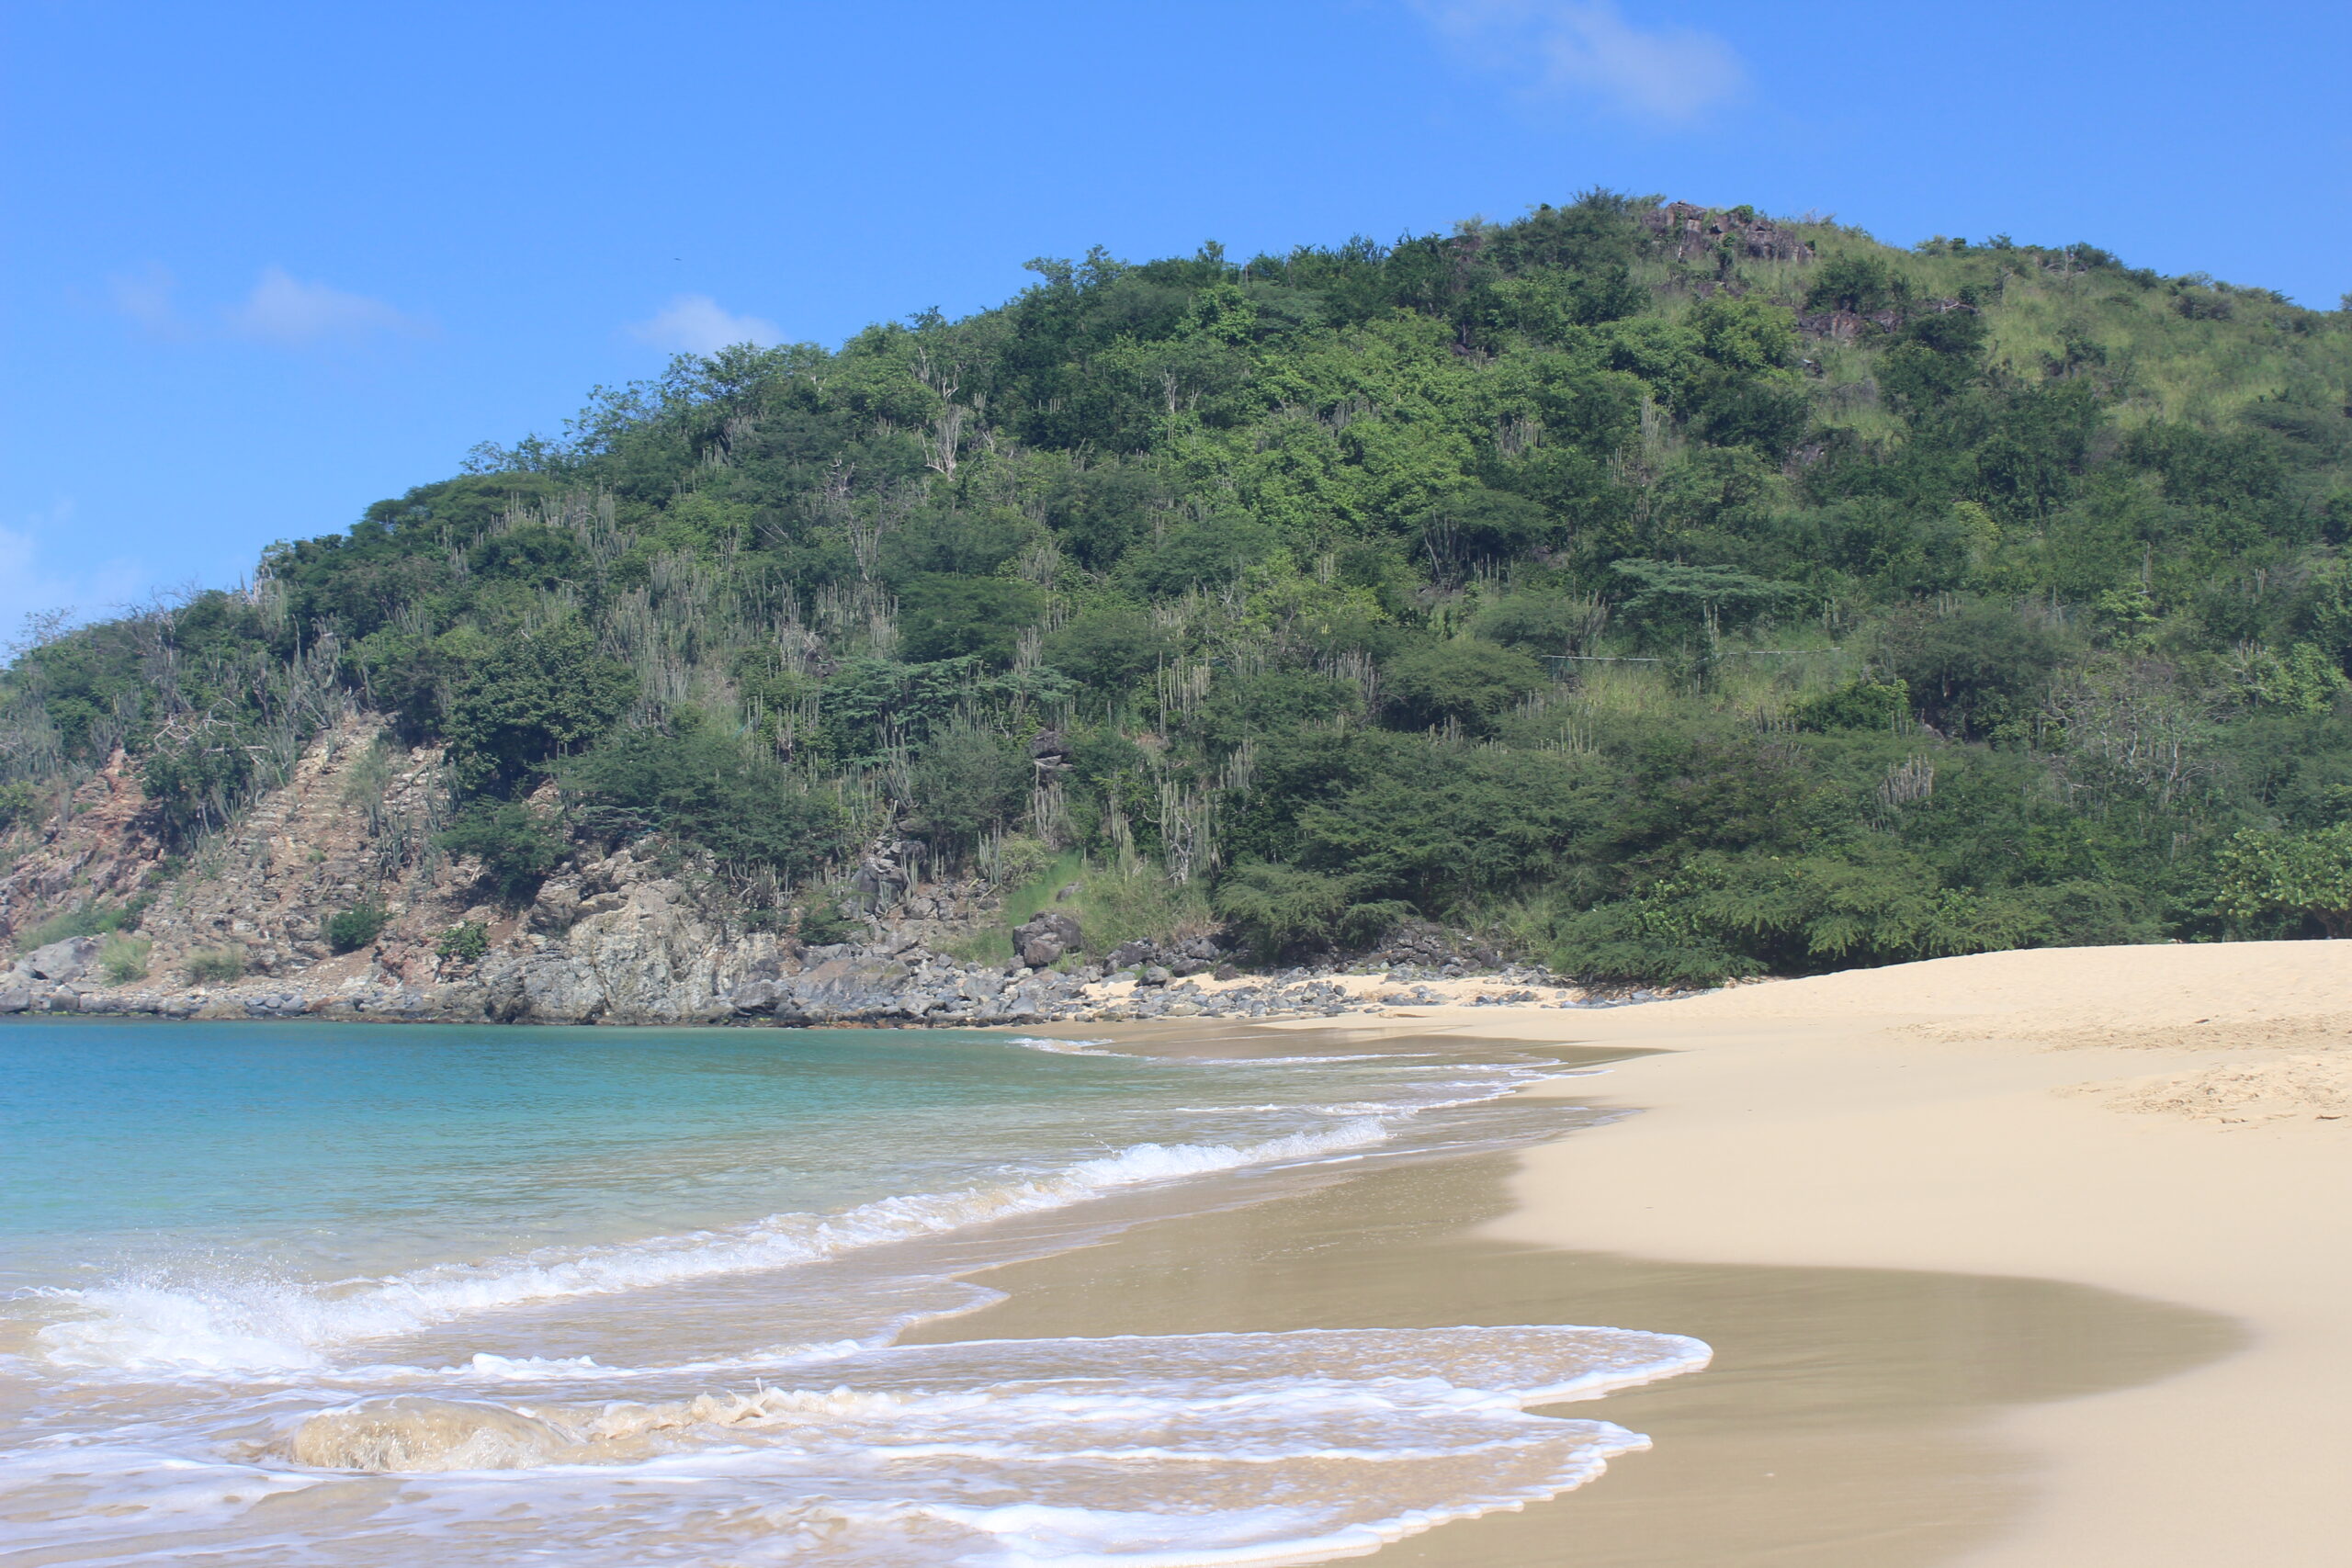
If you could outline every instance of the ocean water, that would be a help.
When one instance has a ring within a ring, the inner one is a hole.
[[[1026,1568],[1318,1562],[1578,1485],[1645,1439],[1611,1424],[1528,1412],[1702,1365],[1706,1347],[1668,1334],[1544,1325],[898,1344],[902,1331],[995,1300],[973,1270],[1084,1243],[1148,1214],[1252,1201],[1383,1162],[1527,1143],[1593,1117],[1514,1090],[1567,1069],[1535,1054],[1376,1051],[1306,1057],[1178,1059],[989,1032],[569,1030],[25,1020],[0,1024],[0,1562],[232,1564],[815,1564]]]

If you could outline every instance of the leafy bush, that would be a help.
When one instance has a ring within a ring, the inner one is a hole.
[[[1839,310],[1864,313],[1879,311],[1909,299],[1914,292],[1907,277],[1893,269],[1883,258],[1871,255],[1846,255],[1824,261],[1815,268],[1805,297],[1806,309],[1814,310]]]
[[[324,923],[323,934],[331,949],[337,953],[346,953],[373,943],[389,921],[389,913],[379,904],[368,902],[332,914]]]
[[[1908,686],[1901,679],[1881,682],[1864,676],[1834,690],[1803,700],[1792,706],[1790,716],[1800,728],[1819,731],[1872,729],[1891,729],[1909,716]]]
[[[148,975],[153,942],[114,934],[101,944],[98,960],[101,970],[110,983],[119,985],[143,978]]]
[[[1412,726],[1426,727],[1453,719],[1470,734],[1487,733],[1498,717],[1524,696],[1548,683],[1543,665],[1528,654],[1484,641],[1464,638],[1426,646],[1398,656],[1382,673],[1386,693]]]
[[[982,832],[1012,821],[1026,806],[1034,771],[1024,750],[1009,737],[970,725],[957,725],[933,739],[915,763],[912,773],[912,797],[919,830],[942,847],[959,848],[976,840]]]
[[[623,732],[558,768],[570,819],[582,837],[611,846],[654,833],[707,852],[723,865],[741,871],[763,870],[786,885],[808,877],[848,847],[847,821],[834,795],[812,790],[774,760],[683,715],[671,733],[650,729]],[[555,863],[551,854],[530,863],[533,883]]]
[[[168,834],[176,840],[222,826],[254,785],[254,746],[257,737],[234,721],[207,728],[182,738],[160,742],[141,764],[141,790],[156,808]]]
[[[512,801],[477,801],[459,814],[434,842],[452,855],[475,857],[481,865],[481,883],[508,908],[520,908],[533,901],[541,882],[562,858],[566,846],[538,814],[524,803]]]
[[[0,784],[0,834],[19,825],[33,823],[42,815],[48,803],[48,795],[30,780],[17,779]]]
[[[1905,617],[1890,628],[1889,649],[1895,678],[1904,682],[1921,716],[1945,733],[1973,739],[2016,733],[2041,704],[2051,674],[2066,652],[2057,635],[2041,621],[2029,620],[2010,606],[1981,602],[1962,606],[1949,615]]]
[[[625,708],[635,687],[628,669],[601,653],[593,634],[573,618],[548,626],[499,640],[465,672],[445,724],[452,766],[460,786],[469,791],[503,793],[524,780],[559,751],[582,745],[605,730]]]
[[[843,915],[831,901],[815,901],[805,908],[800,915],[796,932],[801,940],[813,945],[830,945],[860,940],[868,933],[865,925]]]
[[[2227,913],[2244,920],[2271,918],[2315,921],[2330,938],[2352,937],[2352,822],[2308,832],[2240,831],[2221,851],[2218,904]]]
[[[1019,630],[1035,620],[1043,608],[1038,592],[1026,582],[1001,577],[964,578],[927,573],[910,581],[900,595],[901,630],[907,655],[922,661],[973,657],[993,667],[1010,661]]]
[[[477,962],[488,953],[490,946],[487,926],[478,921],[465,921],[450,927],[444,932],[436,945],[436,955],[442,959],[469,963]]]
[[[1153,625],[1148,615],[1138,610],[1113,607],[1079,618],[1046,640],[1045,656],[1055,666],[1085,684],[1107,691],[1123,688],[1148,674],[1163,661],[1170,650],[1167,639]]]
[[[225,984],[240,978],[245,971],[245,958],[242,950],[225,946],[192,951],[182,962],[182,973],[190,985]]]
[[[1236,867],[1217,885],[1215,908],[1263,957],[1271,958],[1289,949],[1323,946],[1344,941],[1364,942],[1413,909],[1398,901],[1359,899],[1359,879],[1276,863],[1256,863]]]
[[[1703,984],[1760,972],[1810,973],[1840,966],[1885,964],[2046,943],[2058,931],[2041,900],[2010,888],[1956,886],[1914,853],[1880,840],[1855,843],[1843,852],[1770,861],[1711,854],[1694,857],[1680,874],[1646,885],[1632,898],[1594,908],[1566,920],[1555,961],[1568,972],[1586,978]]]

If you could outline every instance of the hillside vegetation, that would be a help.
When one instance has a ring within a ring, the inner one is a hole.
[[[650,841],[743,921],[835,930],[864,846],[903,840],[928,872],[974,866],[1005,882],[1094,864],[1164,888],[1167,907],[1208,908],[1266,955],[1361,943],[1419,914],[1597,978],[1695,981],[2031,945],[2342,932],[2352,919],[2352,314],[2306,310],[2268,291],[2132,269],[2098,249],[1940,240],[1898,250],[1851,229],[1596,194],[1509,222],[1254,258],[1035,261],[1036,282],[999,310],[874,325],[838,347],[733,348],[594,399],[560,436],[477,448],[463,473],[374,504],[348,532],[273,547],[252,584],[49,637],[19,653],[0,691],[0,815],[33,834],[90,770],[127,748],[164,829],[193,849],[284,773],[310,734],[354,702],[448,750],[444,820],[400,852],[479,856],[490,892],[515,901],[578,848]]]

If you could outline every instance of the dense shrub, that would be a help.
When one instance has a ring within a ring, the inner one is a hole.
[[[496,640],[463,674],[445,723],[453,768],[461,785],[469,790],[503,792],[514,786],[558,752],[589,742],[615,720],[628,704],[634,683],[628,669],[599,652],[593,635],[574,619]]]
[[[572,827],[585,838],[611,847],[651,834],[707,853],[728,868],[765,871],[788,883],[809,874],[846,848],[846,825],[839,801],[831,792],[812,790],[775,761],[689,718],[671,733],[655,730],[626,731],[561,766],[559,773]]]
[[[434,841],[447,853],[479,860],[482,885],[508,908],[519,908],[531,902],[544,879],[564,857],[566,844],[538,812],[523,803],[511,801],[478,801],[460,813]]]
[[[389,922],[390,916],[381,905],[370,901],[330,915],[324,923],[323,937],[335,953],[346,953],[372,944]]]
[[[488,953],[490,946],[487,926],[478,921],[464,921],[447,929],[436,944],[436,955],[441,959],[465,963],[477,962]]]

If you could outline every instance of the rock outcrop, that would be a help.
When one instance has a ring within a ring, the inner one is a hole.
[[[685,870],[623,849],[560,865],[526,909],[503,910],[477,898],[478,866],[432,849],[447,794],[437,750],[396,747],[363,715],[320,736],[277,788],[180,865],[151,826],[135,774],[120,757],[81,786],[69,811],[35,831],[18,830],[0,877],[0,935],[19,933],[79,907],[136,912],[148,974],[119,982],[107,979],[103,939],[84,934],[33,944],[0,972],[0,1013],[64,1012],[241,1019],[311,1017],[550,1024],[1024,1024],[1093,1019],[1322,1016],[1389,1005],[1365,987],[1366,964],[1391,966],[1390,981],[1456,976],[1496,957],[1422,921],[1401,926],[1346,985],[1333,964],[1243,979],[1233,953],[1210,936],[1125,942],[1094,962],[1079,919],[1051,904],[1012,932],[1017,961],[995,965],[951,956],[1001,918],[993,891],[978,882],[923,882],[918,846],[887,837],[868,845],[852,873],[851,902],[866,914],[860,940],[810,946],[785,930],[753,929]],[[361,905],[382,912],[381,930],[363,948],[337,953],[325,938],[330,916]],[[1521,977],[1557,992],[1558,982],[1532,969]]]

